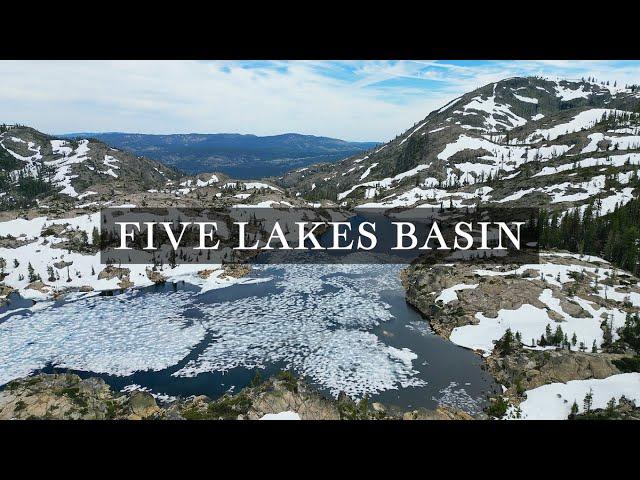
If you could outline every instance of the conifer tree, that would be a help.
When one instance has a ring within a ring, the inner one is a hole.
[[[593,402],[593,391],[591,387],[589,391],[585,396],[583,404],[584,412],[586,413],[590,413],[592,408]]]
[[[576,401],[574,399],[574,402],[571,407],[571,413],[572,415],[576,415],[579,411],[579,407]]]

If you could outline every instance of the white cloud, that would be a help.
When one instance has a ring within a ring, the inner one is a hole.
[[[3,114],[1,121],[23,123],[50,133],[81,131],[122,131],[152,133],[234,132],[264,135],[292,132],[331,136],[351,140],[388,140],[460,94],[509,76],[544,74],[577,78],[590,75],[626,83],[639,81],[640,62],[584,62],[562,61],[485,62],[465,63],[426,61],[374,61],[340,62],[317,61],[263,62],[126,61],[0,61],[0,110]]]
[[[364,88],[349,81],[335,79],[318,73],[314,65],[301,62],[290,62],[285,69],[263,68],[244,68],[238,64],[226,62],[158,61],[122,62],[84,61],[10,62],[2,61],[0,65],[0,109],[3,113],[2,121],[24,123],[48,132],[93,131],[126,131],[151,133],[222,132],[254,133],[261,135],[294,132],[331,136],[355,140],[381,140],[390,138],[424,116],[439,103],[438,95],[426,96],[410,103],[395,102],[380,90]]]

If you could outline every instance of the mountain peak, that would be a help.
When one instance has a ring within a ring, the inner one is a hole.
[[[457,98],[431,113],[388,143],[333,165],[317,165],[304,171],[291,172],[280,179],[280,184],[312,201],[328,197],[340,203],[389,208],[419,204],[436,207],[445,201],[461,206],[484,202],[537,204],[561,209],[594,202],[599,195],[608,198],[604,211],[610,211],[615,205],[632,199],[631,179],[640,160],[640,91],[634,86],[609,85],[589,79],[577,81],[536,77],[513,77],[490,83]],[[606,166],[619,172],[619,178],[605,182],[605,176],[598,172]],[[545,187],[544,182],[558,182]],[[615,154],[620,158],[610,159]]]

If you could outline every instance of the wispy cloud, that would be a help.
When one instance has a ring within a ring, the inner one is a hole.
[[[78,131],[122,131],[156,133],[195,132],[237,132],[263,135],[292,132],[331,136],[353,140],[388,140],[460,94],[506,77],[521,75],[541,75],[576,78],[589,76],[622,83],[640,83],[640,62],[550,61],[403,61],[222,61],[218,62],[172,61],[0,61],[0,121],[25,123],[51,133]]]

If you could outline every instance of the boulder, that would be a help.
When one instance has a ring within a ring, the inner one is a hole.
[[[128,276],[129,275],[125,276],[124,276],[118,284],[118,287],[122,289],[125,289],[133,287],[135,284],[132,282],[130,280]]]
[[[129,406],[132,416],[141,418],[142,419],[147,418],[152,416],[160,411],[155,399],[152,395],[146,392],[137,391],[132,393],[129,399]]]
[[[248,265],[225,265],[223,273],[220,276],[220,278],[225,278],[229,277],[234,278],[239,278],[243,277],[247,275],[251,272],[251,267]]]
[[[98,275],[98,280],[104,279],[109,280],[117,277],[117,278],[121,279],[126,276],[127,278],[130,273],[130,269],[126,268],[111,266],[113,265],[109,265],[103,269]]]
[[[67,267],[73,265],[73,261],[66,261],[60,260],[62,261],[56,262],[53,265],[59,270]]]
[[[146,274],[149,279],[150,280],[157,284],[164,283],[166,280],[166,278],[161,272],[155,271],[150,268],[146,268]]]
[[[30,289],[38,291],[42,293],[49,293],[51,287],[45,284],[40,280],[35,281],[29,284],[24,288],[29,289]]]
[[[197,272],[197,274],[200,278],[205,279],[209,278],[211,274],[216,270],[213,269],[205,269]]]

